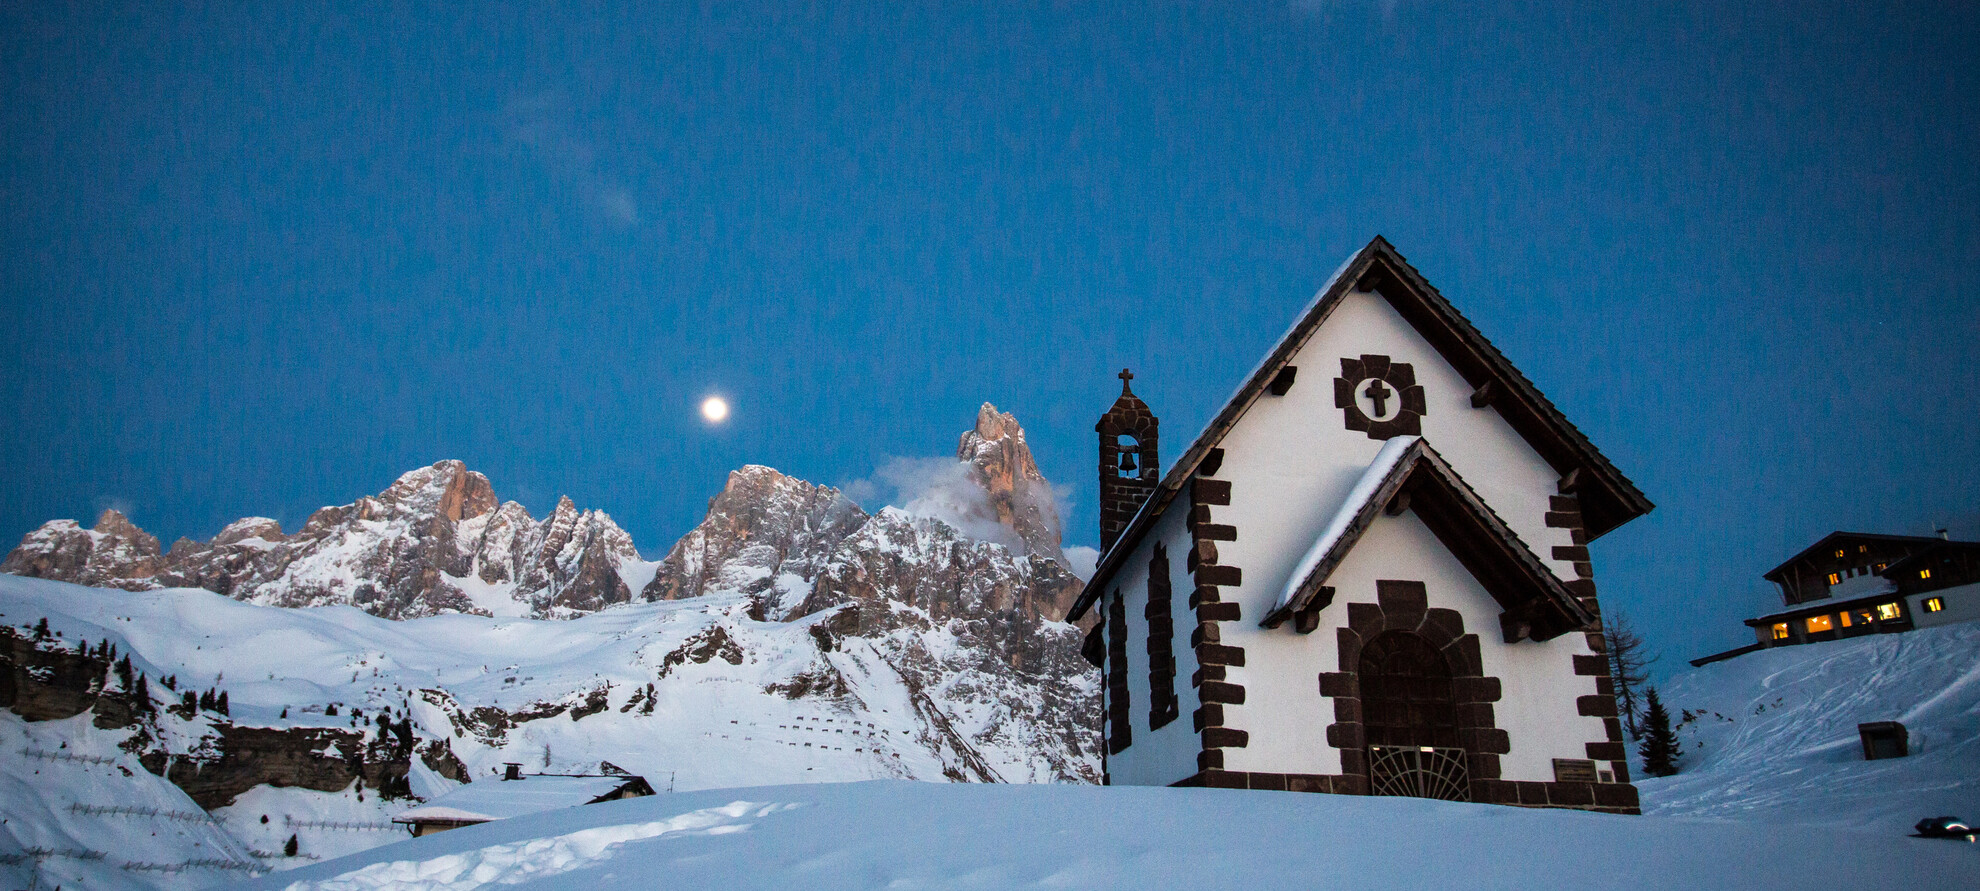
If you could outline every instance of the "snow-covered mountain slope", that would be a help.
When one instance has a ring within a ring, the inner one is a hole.
[[[22,639],[46,618],[54,649],[82,641],[127,653],[160,707],[121,762],[126,769],[162,771],[194,792],[245,846],[270,854],[292,833],[299,834],[302,857],[331,856],[394,840],[384,821],[411,802],[381,803],[380,792],[432,794],[450,787],[433,769],[457,758],[468,778],[492,776],[509,760],[551,772],[595,771],[604,760],[645,776],[659,788],[685,789],[885,778],[968,781],[1090,782],[1097,779],[1097,735],[1078,719],[1097,696],[1097,679],[1089,670],[1027,676],[974,646],[972,620],[888,601],[883,633],[855,636],[852,604],[824,608],[790,622],[758,621],[749,595],[722,593],[681,601],[629,604],[566,622],[453,615],[390,622],[348,607],[290,609],[255,606],[193,588],[129,592],[0,575],[0,620]],[[225,690],[229,714],[166,711],[166,676],[182,690]],[[35,670],[11,665],[1,706],[27,707]],[[1039,646],[1074,661],[1078,630],[1060,623]],[[373,721],[405,722],[412,737],[391,769],[393,738]],[[8,804],[6,819],[45,822]],[[270,856],[266,865],[279,868],[303,861]],[[333,743],[342,747],[311,763],[311,754]],[[304,762],[285,774],[264,766]],[[344,767],[354,756],[369,772]]]
[[[872,782],[723,790],[660,796],[568,809],[456,830],[263,879],[248,888],[341,891],[415,887],[437,891],[488,886],[596,891],[624,888],[824,889],[1193,888],[1356,888],[1801,889],[1810,887],[1939,889],[1969,887],[1980,856],[1975,846],[1816,828],[1781,828],[1710,820],[1619,816],[1405,799],[1206,789],[1052,786],[974,786]]]
[[[182,539],[162,555],[157,540],[114,511],[106,511],[89,531],[70,520],[53,521],[28,534],[0,567],[5,573],[137,590],[171,587],[198,587],[259,604],[282,606],[351,605],[385,618],[409,618],[451,612],[560,618],[586,613],[627,600],[652,577],[653,564],[640,560],[631,538],[601,511],[579,511],[567,497],[540,523],[516,502],[498,503],[488,480],[457,461],[444,461],[406,473],[379,495],[316,511],[293,536],[284,534],[276,521],[255,517],[232,522],[208,543]]]
[[[1980,625],[1971,623],[1800,646],[1765,649],[1678,675],[1660,690],[1674,716],[1683,716],[1681,773],[1669,778],[1637,778],[1645,814],[1711,817],[1758,823],[1805,824],[1873,830],[1885,836],[1906,833],[1922,817],[1951,814],[1980,821]],[[1909,728],[1912,754],[1907,758],[1864,761],[1857,724],[1895,720]],[[1980,875],[1977,861],[1966,876]]]
[[[40,887],[192,889],[249,878],[264,869],[244,844],[173,784],[144,770],[136,758],[119,747],[129,732],[96,728],[87,714],[62,720],[30,723],[10,712],[0,712],[0,801],[6,802],[0,823],[0,888],[29,888],[38,875]]]

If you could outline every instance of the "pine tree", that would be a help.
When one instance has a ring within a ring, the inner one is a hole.
[[[1620,714],[1626,730],[1632,738],[1641,738],[1641,730],[1638,721],[1641,692],[1647,680],[1649,666],[1658,661],[1659,655],[1645,655],[1645,643],[1620,609],[1606,611],[1602,621],[1604,642]]]
[[[284,856],[289,857],[294,857],[298,855],[299,849],[299,840],[296,834],[292,834],[285,844],[283,850]]]
[[[135,679],[134,692],[134,707],[141,712],[151,712],[153,707],[147,680],[143,674],[138,674]]]
[[[1670,716],[1661,702],[1655,687],[1646,687],[1645,694],[1646,706],[1641,725],[1642,733],[1639,745],[1639,754],[1643,760],[1645,771],[1653,776],[1664,777],[1678,773],[1677,760],[1679,753],[1679,743],[1671,725]]]
[[[216,706],[214,694],[213,690],[210,688],[200,694],[197,703],[200,710],[214,710]]]
[[[37,641],[48,641],[50,634],[47,618],[43,616],[36,625],[34,631],[34,636]]]
[[[216,710],[223,715],[230,715],[228,700],[228,694],[224,691],[220,691],[217,695],[215,699]]]
[[[192,691],[184,691],[182,705],[187,718],[190,719],[193,714],[199,710],[199,700],[197,694]]]

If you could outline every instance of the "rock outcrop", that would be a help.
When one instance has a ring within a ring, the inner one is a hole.
[[[183,539],[162,555],[157,541],[114,511],[106,511],[93,530],[83,530],[72,521],[53,521],[26,536],[0,569],[13,574],[134,590],[192,586],[263,605],[297,607],[348,604],[385,618],[412,618],[446,612],[564,617],[592,612],[633,598],[625,576],[641,563],[630,537],[602,511],[579,511],[567,497],[539,524],[518,503],[498,503],[488,479],[457,461],[444,461],[404,474],[381,494],[316,511],[294,535],[285,535],[274,519],[249,518],[233,522],[207,543]]]
[[[641,595],[647,600],[677,600],[717,590],[739,591],[761,598],[770,614],[785,615],[802,599],[839,542],[863,526],[870,516],[836,489],[795,479],[768,467],[749,465],[731,473],[722,491],[712,499],[703,521],[674,545]]]
[[[956,459],[968,466],[969,475],[987,495],[985,506],[995,522],[1014,531],[1029,554],[1054,560],[1068,567],[1062,548],[1063,529],[1050,483],[1040,473],[1016,418],[986,402],[980,407],[974,428],[961,436]]]
[[[0,566],[0,572],[33,577],[52,578],[98,587],[114,587],[129,590],[144,590],[157,586],[151,580],[165,565],[158,540],[134,525],[117,510],[104,510],[92,529],[84,529],[72,520],[55,520],[28,534]]]

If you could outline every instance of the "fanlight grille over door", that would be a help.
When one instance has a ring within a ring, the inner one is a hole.
[[[1368,746],[1371,794],[1462,800],[1470,799],[1466,752],[1459,743],[1455,693],[1448,662],[1424,638],[1412,632],[1392,631],[1375,637],[1363,647],[1359,665],[1364,727]]]

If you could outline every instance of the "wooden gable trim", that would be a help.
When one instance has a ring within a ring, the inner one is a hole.
[[[1298,616],[1302,627],[1317,624],[1308,618],[1323,593],[1332,600],[1327,580],[1376,519],[1402,500],[1503,608],[1502,625],[1507,643],[1523,639],[1546,640],[1593,623],[1594,616],[1425,440],[1410,445],[1373,494],[1362,502],[1347,528],[1296,588],[1295,595],[1259,623],[1270,629]]]
[[[1528,380],[1379,234],[1343,265],[1170,470],[1100,560],[1092,580],[1067,615],[1068,622],[1080,619],[1150,528],[1156,524],[1197,469],[1213,453],[1221,456],[1220,442],[1258,399],[1270,391],[1280,372],[1347,295],[1357,290],[1381,294],[1489,403],[1565,478],[1575,478],[1574,488],[1583,495],[1586,533],[1591,540],[1653,509],[1654,505]]]

